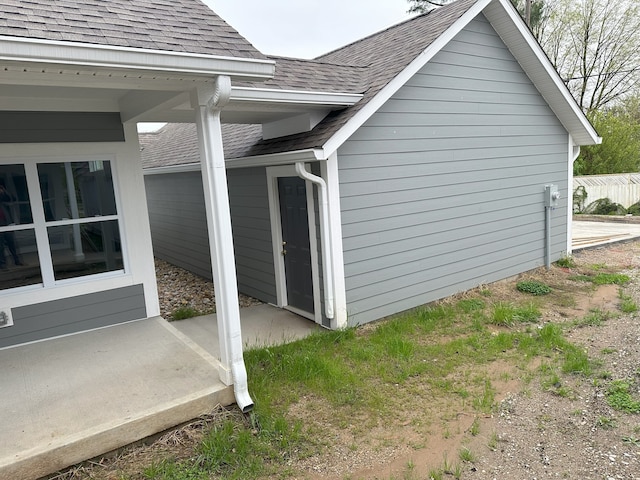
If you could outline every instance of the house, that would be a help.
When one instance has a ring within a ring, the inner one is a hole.
[[[268,59],[199,0],[125,0],[72,2],[57,0],[0,0],[0,202],[0,239],[3,247],[0,269],[0,350],[90,330],[159,316],[159,306],[136,123],[145,121],[192,122],[199,126],[199,147],[205,168],[211,232],[219,240],[211,257],[218,268],[218,324],[221,333],[220,378],[227,385],[233,385],[237,402],[243,411],[251,408],[243,362],[225,173],[220,141],[220,110],[228,103],[231,83],[261,81],[273,77],[275,62]],[[282,99],[266,98],[257,91],[243,106],[255,104],[255,108],[238,111],[238,117],[253,118],[255,123],[299,108],[291,99],[279,108]]]
[[[275,57],[276,75],[258,86],[252,82],[232,84],[229,105],[240,105],[259,90],[274,97],[305,95],[327,101],[255,123],[223,109],[223,139],[238,284],[240,291],[305,316],[329,328],[367,323],[479,285],[534,269],[570,253],[572,165],[581,147],[601,141],[544,53],[508,0],[460,0],[430,13],[409,20],[310,61]],[[209,245],[195,126],[170,125],[142,139],[144,170],[155,254],[200,274],[210,277]]]

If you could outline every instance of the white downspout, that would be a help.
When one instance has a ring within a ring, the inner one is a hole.
[[[572,232],[573,210],[573,173],[574,163],[580,153],[580,146],[574,144],[572,137],[569,134],[569,156],[568,179],[568,191],[567,208],[568,212],[567,225],[567,255],[572,255]]]
[[[321,242],[323,274],[324,297],[325,309],[325,316],[329,319],[334,319],[333,273],[330,243],[331,239],[328,210],[328,202],[327,185],[323,178],[312,174],[306,170],[304,162],[297,162],[295,165],[296,172],[300,178],[310,181],[318,186]]]
[[[245,413],[251,410],[254,405],[248,391],[247,374],[243,355],[236,273],[226,172],[221,130],[220,112],[229,100],[231,89],[230,77],[218,75],[213,92],[195,92],[194,107],[197,111],[197,123],[201,154],[201,166],[206,208],[213,278],[216,291],[217,318],[220,348],[220,379],[227,385],[233,384],[235,399],[239,408]]]

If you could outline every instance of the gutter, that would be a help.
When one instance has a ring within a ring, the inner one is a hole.
[[[240,58],[231,57],[126,47],[118,47],[102,45],[23,38],[6,36],[0,38],[0,61],[24,62],[38,64],[51,64],[81,66],[97,68],[143,71],[157,71],[209,76],[226,75],[233,77],[240,77],[244,81],[271,79],[275,72],[275,62],[271,60]]]
[[[297,162],[295,165],[296,172],[300,178],[307,180],[317,185],[318,189],[321,235],[321,242],[324,292],[325,314],[328,319],[334,319],[334,313],[333,273],[330,243],[331,237],[330,232],[327,197],[328,198],[326,182],[320,177],[312,174],[307,171],[303,162]]]

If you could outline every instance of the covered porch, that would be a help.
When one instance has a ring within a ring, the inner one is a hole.
[[[0,363],[3,367],[3,380],[0,392],[0,420],[3,430],[0,440],[0,478],[33,479],[112,450],[187,421],[209,411],[217,404],[228,405],[234,403],[233,386],[224,385],[219,378],[219,352],[218,325],[214,314],[170,323],[157,317],[0,350]],[[260,305],[240,310],[244,347],[281,343],[304,337],[318,328],[315,324],[290,312],[267,305]]]

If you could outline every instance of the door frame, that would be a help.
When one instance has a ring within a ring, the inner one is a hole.
[[[314,312],[306,312],[292,306],[288,305],[287,292],[287,284],[284,260],[282,254],[282,227],[279,196],[278,177],[298,177],[293,164],[280,166],[266,167],[269,206],[276,289],[277,306],[288,310],[321,324],[322,320],[322,311],[320,299],[320,287],[318,253],[318,243],[317,239],[315,205],[312,182],[305,180],[311,261]]]

